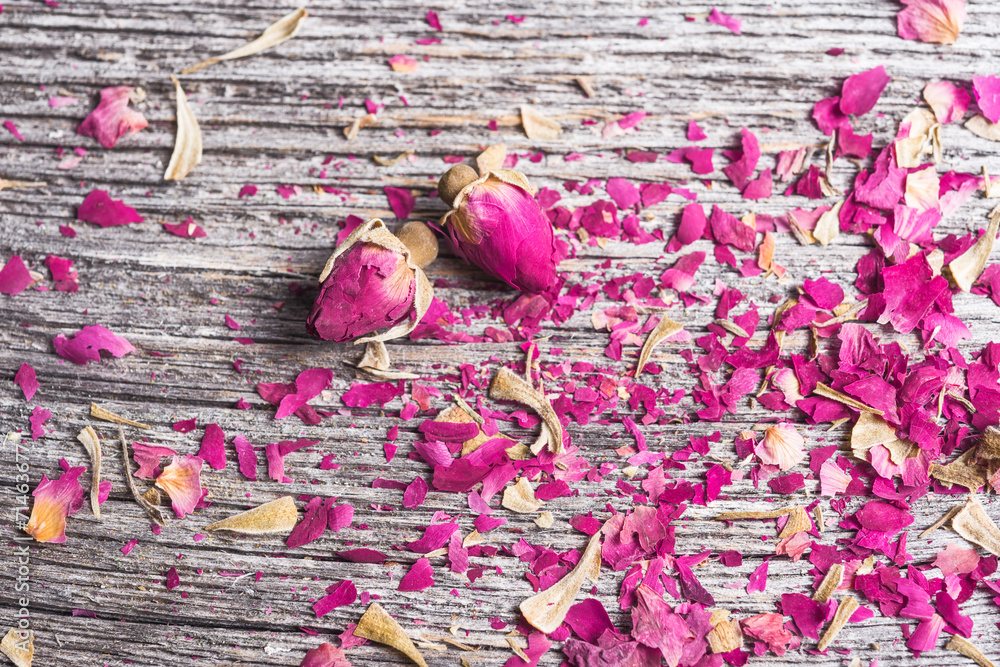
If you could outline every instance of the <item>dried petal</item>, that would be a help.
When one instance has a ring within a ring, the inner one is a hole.
[[[814,595],[812,599],[817,602],[822,603],[826,603],[831,597],[834,592],[843,584],[845,569],[843,563],[836,563],[831,566]]]
[[[25,529],[37,542],[65,543],[65,533],[66,517],[74,513],[83,505],[83,489],[77,479],[86,470],[82,466],[67,469],[57,480],[50,480],[43,474],[40,482],[32,494],[35,499],[30,517]]]
[[[992,123],[981,114],[977,114],[970,119],[965,124],[966,128],[979,137],[994,141],[1000,142],[1000,123]]]
[[[550,451],[559,454],[564,452],[563,441],[563,429],[560,421],[546,397],[538,392],[523,379],[515,374],[508,367],[502,367],[492,381],[489,392],[490,397],[497,400],[510,400],[524,404],[532,408],[543,419],[543,427],[548,429],[547,434]]]
[[[278,533],[284,534],[290,532],[296,525],[298,518],[294,500],[291,496],[285,496],[257,507],[206,526],[204,530],[215,531],[224,531],[250,535],[256,535]]]
[[[855,612],[857,611],[860,605],[854,597],[849,596],[841,600],[833,619],[821,639],[816,649],[821,652],[825,650],[835,639],[837,635]]]
[[[181,459],[174,455],[171,462],[156,479],[155,484],[166,492],[171,499],[172,507],[179,518],[183,518],[187,514],[193,512],[202,496],[202,489],[200,481],[200,473],[204,461],[197,456],[187,455]]]
[[[20,387],[25,398],[26,402],[30,402],[40,385],[37,380],[36,373],[33,367],[26,363],[22,364],[15,376],[14,381]]]
[[[17,255],[13,255],[9,261],[0,270],[0,293],[11,295],[15,295],[20,293],[26,289],[39,279],[32,275],[24,263],[22,258]]]
[[[134,134],[147,126],[148,122],[141,113],[128,107],[133,88],[128,86],[107,87],[101,91],[99,104],[86,118],[77,129],[78,134],[95,138],[106,148],[113,148],[118,140],[127,134]]]
[[[351,667],[351,664],[347,658],[343,650],[328,643],[321,643],[319,646],[308,651],[302,661],[299,667]]]
[[[777,465],[781,471],[785,471],[795,466],[804,456],[803,446],[805,441],[803,437],[790,423],[783,423],[767,428],[761,442],[753,449],[763,463],[770,465]]]
[[[99,519],[101,518],[100,503],[99,499],[102,453],[100,441],[96,432],[92,427],[87,426],[78,434],[77,438],[84,446],[91,458],[92,468],[92,483],[90,495],[92,513]]]
[[[120,200],[112,200],[107,191],[95,189],[88,194],[77,210],[77,218],[82,221],[96,224],[103,228],[145,221],[143,217],[134,209],[126,205]]]
[[[11,628],[0,642],[0,650],[13,662],[16,667],[31,667],[34,651],[32,630],[21,630],[17,628]]]
[[[516,513],[532,513],[537,511],[545,504],[536,498],[534,490],[531,486],[526,477],[521,477],[515,485],[507,487],[504,492],[502,502],[502,506]]]
[[[135,500],[147,513],[147,514],[156,525],[163,526],[165,522],[159,509],[147,501],[138,491],[135,485],[129,466],[129,457],[128,446],[121,423],[119,421],[119,436],[122,447],[122,457],[126,482]],[[95,406],[92,402],[92,413]]]
[[[476,161],[477,169],[480,176],[484,176],[490,172],[499,170],[503,168],[507,154],[506,146],[503,143],[490,146],[477,156]]]
[[[684,326],[664,316],[653,330],[649,334],[641,349],[635,373],[636,378],[640,375],[648,362],[650,356],[654,347],[662,341],[682,331]]]
[[[953,635],[945,647],[946,649],[956,651],[968,657],[981,667],[995,667],[993,662],[986,657],[979,649],[966,639],[958,635]]]
[[[987,480],[986,467],[968,464],[959,461],[955,461],[947,465],[943,466],[933,462],[930,464],[929,471],[930,476],[942,482],[949,487],[955,483],[966,488],[973,493],[984,486]]]
[[[543,115],[532,107],[523,104],[520,108],[522,123],[526,134],[530,139],[552,140],[556,139],[561,132],[561,125],[556,121]]]
[[[188,103],[187,97],[182,89],[178,79],[171,74],[171,79],[174,83],[177,102],[177,109],[176,113],[177,127],[173,152],[170,161],[164,174],[164,180],[181,180],[202,160],[202,137],[199,125]]]
[[[901,38],[941,44],[954,44],[962,29],[966,17],[965,0],[901,0],[907,7],[898,13],[897,20],[898,33]]]
[[[601,552],[600,531],[592,536],[584,553],[572,571],[547,589],[522,602],[519,608],[525,620],[531,625],[544,633],[549,634],[561,625],[586,579],[597,582],[601,563]]]
[[[812,523],[806,510],[800,506],[796,506],[788,516],[784,527],[778,537],[781,539],[791,537],[801,532],[812,530]]]
[[[211,423],[206,425],[198,456],[203,459],[214,469],[220,470],[224,469],[226,465],[225,450],[225,435],[219,424]]]
[[[308,14],[304,7],[284,16],[268,27],[258,38],[247,44],[223,55],[210,58],[187,68],[181,71],[181,74],[189,74],[195,72],[218,62],[245,57],[256,54],[280,44],[294,36],[300,28]]]
[[[854,399],[841,392],[832,389],[823,383],[817,381],[814,393],[838,402],[863,412],[869,412],[882,417],[885,413],[881,410],[876,409]]]
[[[982,274],[986,267],[995,244],[997,234],[1000,229],[1000,205],[991,211],[989,223],[985,233],[967,250],[949,263],[942,272],[955,285],[963,291],[969,292]]]
[[[398,622],[389,615],[377,602],[373,602],[362,616],[353,632],[355,636],[363,638],[393,647],[405,655],[413,662],[421,667],[428,667],[423,657],[407,636]]]
[[[760,520],[773,519],[790,514],[798,508],[795,505],[774,510],[764,511],[746,511],[722,513],[713,518],[714,521],[755,520]]]
[[[970,103],[970,97],[967,91],[948,81],[935,81],[927,84],[923,91],[923,97],[933,111],[938,123],[947,124],[962,119],[966,112]]]
[[[712,653],[728,653],[742,647],[743,643],[743,635],[740,629],[738,621],[732,620],[722,620],[714,625],[713,629],[709,632],[706,638]]]
[[[965,505],[952,519],[952,528],[968,541],[983,547],[995,555],[1000,555],[1000,530],[985,511],[975,495],[971,494]]]

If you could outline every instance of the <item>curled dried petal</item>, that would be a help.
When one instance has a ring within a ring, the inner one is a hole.
[[[491,384],[489,392],[490,397],[499,400],[509,400],[521,403],[530,407],[542,418],[544,426],[548,429],[549,449],[556,454],[564,452],[563,441],[563,429],[558,417],[552,408],[547,398],[532,387],[523,379],[512,372],[509,368],[503,367],[498,372]]]
[[[164,180],[173,180],[178,181],[184,178],[202,159],[202,138],[199,125],[188,103],[187,98],[177,78],[171,75],[171,79],[174,83],[177,102],[176,118],[177,128],[173,153],[164,175]]]
[[[527,105],[522,105],[520,108],[522,123],[526,134],[530,139],[552,140],[556,139],[561,132],[561,125],[556,121],[542,114],[532,107]]]
[[[219,62],[245,57],[256,54],[280,44],[295,36],[309,13],[302,7],[282,17],[266,28],[258,38],[238,48],[223,55],[210,58],[182,70],[180,74],[190,74]]]
[[[1000,530],[985,511],[975,495],[971,495],[965,504],[952,520],[952,528],[968,541],[983,547],[995,555],[1000,555]]]
[[[388,614],[377,602],[373,602],[362,616],[353,632],[355,636],[390,646],[398,650],[420,667],[428,667],[423,657],[403,630],[399,623]]]
[[[521,477],[515,485],[507,487],[504,491],[502,502],[502,506],[516,513],[532,513],[537,511],[545,504],[536,498],[534,490],[531,486],[526,477]]]
[[[664,316],[653,330],[649,334],[641,349],[636,369],[635,376],[637,377],[641,374],[647,363],[654,347],[662,341],[674,335],[683,330],[684,326]]]
[[[96,432],[92,427],[87,426],[78,434],[77,438],[84,446],[91,458],[92,466],[92,483],[90,495],[91,507],[96,518],[101,519],[99,499],[102,455],[101,444]]]
[[[856,612],[860,605],[854,597],[848,596],[841,601],[835,613],[834,617],[817,646],[817,650],[821,652],[825,650],[835,639],[837,635],[846,624],[852,615]]]
[[[562,623],[586,579],[596,582],[599,574],[601,561],[601,552],[600,531],[592,536],[584,553],[572,571],[547,589],[522,602],[519,607],[524,618],[529,624],[547,634],[557,629]]]
[[[296,525],[298,518],[294,500],[291,496],[285,496],[257,507],[206,526],[205,530],[214,531],[224,531],[250,535],[254,535],[278,533],[289,533]]]
[[[813,600],[820,603],[824,603],[828,601],[832,595],[843,583],[845,569],[843,563],[836,563],[831,566],[814,595]]]

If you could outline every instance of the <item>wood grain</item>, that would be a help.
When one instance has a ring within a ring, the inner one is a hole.
[[[316,620],[310,606],[328,584],[347,577],[380,599],[415,639],[460,625],[459,639],[481,649],[465,656],[475,665],[499,665],[512,654],[490,618],[516,623],[516,605],[531,594],[521,561],[503,556],[472,563],[493,569],[472,585],[434,562],[437,585],[421,594],[394,590],[415,554],[391,548],[416,538],[434,511],[447,512],[472,529],[464,494],[430,493],[422,508],[403,510],[399,491],[370,488],[376,476],[407,482],[429,469],[407,457],[419,420],[399,421],[400,400],[378,409],[354,409],[307,428],[292,418],[279,421],[252,389],[258,381],[289,381],[305,367],[333,367],[335,385],[313,404],[337,412],[360,349],[310,340],[303,329],[315,282],[346,214],[394,220],[381,186],[403,186],[419,191],[413,218],[434,220],[445,208],[430,195],[449,155],[473,157],[481,147],[501,141],[517,154],[542,153],[541,161],[517,163],[535,184],[560,190],[568,207],[592,201],[563,191],[563,181],[620,176],[635,181],[686,183],[706,205],[775,215],[816,203],[793,195],[749,203],[723,178],[720,149],[736,148],[739,127],[752,128],[765,146],[764,167],[787,145],[823,146],[826,139],[808,118],[815,100],[836,94],[844,77],[883,63],[893,78],[875,111],[857,123],[883,146],[930,78],[968,79],[997,63],[1000,4],[971,0],[965,31],[953,48],[903,41],[895,33],[896,2],[732,3],[719,8],[744,20],[742,37],[704,21],[709,5],[686,2],[413,3],[396,0],[308,4],[311,19],[292,41],[253,58],[221,63],[181,79],[204,134],[204,160],[177,185],[160,180],[173,145],[174,107],[168,74],[241,45],[290,8],[269,3],[101,2],[5,3],[0,19],[0,117],[14,121],[26,141],[0,130],[0,177],[48,182],[44,189],[0,191],[0,255],[20,254],[35,269],[49,253],[73,259],[82,284],[78,294],[31,290],[0,301],[0,425],[25,432],[33,405],[52,410],[51,431],[29,447],[32,480],[57,473],[60,457],[81,466],[88,458],[74,436],[85,425],[90,401],[154,426],[148,440],[195,453],[202,432],[174,433],[172,422],[193,417],[260,444],[308,435],[322,443],[287,457],[292,484],[242,481],[231,451],[228,469],[203,475],[213,504],[154,535],[124,486],[119,448],[105,447],[105,477],[115,485],[100,522],[83,509],[69,520],[66,544],[31,546],[35,665],[298,665],[305,650],[338,634],[363,611],[359,602]],[[691,507],[677,529],[677,553],[739,549],[746,558],[738,570],[712,563],[697,574],[721,606],[744,615],[774,610],[775,597],[810,586],[809,563],[773,559],[767,591],[745,595],[746,576],[774,549],[759,521],[723,526],[708,520],[720,511],[769,508],[771,499],[744,480],[709,507]],[[212,521],[284,494],[333,495],[356,506],[355,526],[288,553],[279,538],[192,537]],[[844,234],[828,247],[802,247],[789,235],[780,235],[775,258],[790,270],[786,280],[743,278],[711,261],[702,266],[696,292],[709,295],[717,280],[736,286],[768,314],[771,295],[788,296],[802,280],[822,273],[848,287],[869,241]],[[486,380],[502,362],[521,358],[515,344],[444,344],[428,340],[392,342],[393,362],[420,373],[448,395],[457,390],[458,364],[473,364]],[[562,550],[586,544],[566,523],[575,514],[628,508],[632,500],[605,494],[622,475],[613,472],[603,483],[577,483],[580,495],[548,503],[557,523],[545,532],[524,516],[498,510],[509,524],[486,535],[489,544],[508,546],[521,537]],[[74,131],[107,85],[142,86],[149,127],[109,151]],[[912,659],[895,620],[879,617],[846,627],[835,646],[883,664],[966,665],[966,657],[940,649]],[[675,260],[661,245],[609,242],[604,249],[584,246],[560,268],[572,285],[610,258],[600,281],[638,271],[658,275]],[[608,334],[593,331],[589,310],[541,331],[543,361],[586,358],[619,375],[632,365],[603,357]],[[513,294],[453,257],[444,255],[427,273],[454,311],[505,302]],[[51,339],[97,322],[130,339],[138,353],[78,368],[54,355]],[[671,452],[693,435],[723,432],[711,455],[732,460],[734,434],[771,414],[752,404],[722,422],[645,427],[651,446]],[[683,145],[690,118],[706,127],[720,172],[695,180],[686,164],[627,162],[620,153],[631,148],[667,152]],[[997,145],[949,125],[943,131],[946,163],[959,171],[1000,173]],[[92,188],[106,189],[147,217],[143,224],[103,229],[75,221],[75,208]],[[567,427],[590,463],[624,465],[618,424]],[[958,295],[954,307],[974,335],[960,347],[968,355],[993,338],[1000,311],[985,297]],[[976,620],[975,642],[990,655],[998,638],[995,604],[979,591],[962,609]],[[559,140],[532,143],[517,124],[520,104],[532,104],[564,125]],[[657,385],[690,390],[694,382],[676,344],[652,353],[665,366]],[[937,228],[941,235],[983,227],[991,202],[975,197]],[[607,141],[599,133],[604,121],[641,108],[649,113],[635,133]],[[671,233],[684,200],[676,196],[646,211],[645,227]],[[333,552],[359,546],[382,548],[396,561],[383,566],[341,563]],[[946,511],[952,498],[927,496],[916,503],[912,538]],[[605,571],[595,593],[622,628],[630,624],[615,602],[621,575]],[[42,388],[29,406],[11,379],[23,360],[36,367]],[[958,535],[944,529],[909,545],[918,562],[927,562]],[[801,661],[832,667],[844,658],[801,651],[753,659],[760,666]],[[349,651],[355,665],[403,664],[403,657],[371,644]],[[209,235],[193,242],[166,234],[160,225],[192,217]],[[387,107],[350,143],[341,131],[364,112],[365,98]],[[714,318],[714,304],[683,311],[683,323],[697,337]],[[88,149],[80,167],[59,171],[56,147]],[[806,427],[808,445],[845,443],[845,432]],[[6,611],[17,603],[12,568],[1,569],[0,601]],[[391,425],[400,424],[400,454],[387,465],[381,446]],[[13,494],[13,450],[0,450],[0,485]],[[419,59],[416,73],[394,73],[385,60],[399,52]],[[832,173],[834,187],[847,188],[857,167],[841,159]],[[424,651],[431,665],[456,665],[460,651]],[[482,316],[455,327],[478,337],[496,321]],[[379,168],[371,155],[393,156],[413,148],[415,159]],[[63,88],[80,103],[52,110],[46,101]],[[171,592],[162,583],[168,567],[177,566],[182,584]],[[573,78],[593,75],[596,97],[586,98]],[[437,34],[423,19],[428,8],[439,12],[445,31]],[[13,510],[5,502],[1,516],[8,539],[14,535]],[[299,184],[304,193],[285,200],[274,187]],[[338,470],[317,468],[325,454],[337,454]],[[677,477],[701,480],[703,467],[695,463]],[[247,182],[261,188],[257,197],[237,198]],[[224,313],[245,326],[239,334],[224,327]],[[343,196],[313,192],[319,183],[343,190]],[[829,527],[824,544],[852,534]],[[505,433],[527,439],[532,433],[504,424]],[[562,655],[553,649],[540,664],[558,665]],[[133,537],[140,543],[128,557],[119,549]],[[787,339],[792,350],[808,343],[800,333]],[[78,238],[63,238],[59,225],[72,225]],[[413,40],[429,36],[443,42],[420,47]],[[98,618],[70,615],[73,609],[92,610]],[[100,436],[113,439],[114,429],[99,423]],[[901,336],[915,356],[920,342]],[[234,409],[241,396],[253,409]],[[750,346],[764,343],[763,326]]]

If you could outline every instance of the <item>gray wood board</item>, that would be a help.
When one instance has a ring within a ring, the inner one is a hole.
[[[48,182],[44,189],[0,192],[0,255],[20,254],[35,269],[49,253],[74,259],[81,286],[78,294],[30,291],[0,300],[0,423],[24,431],[34,404],[52,410],[51,431],[29,447],[32,480],[58,473],[58,459],[88,463],[75,435],[85,425],[90,401],[153,425],[149,439],[195,453],[202,432],[174,433],[172,422],[193,417],[260,444],[307,435],[323,442],[287,458],[293,484],[242,481],[231,452],[227,470],[203,474],[214,504],[153,534],[125,488],[118,447],[106,444],[105,477],[115,485],[100,522],[85,507],[68,521],[66,544],[32,546],[31,575],[37,665],[188,665],[194,657],[207,664],[298,665],[305,650],[339,633],[363,611],[359,602],[316,620],[309,601],[342,577],[377,595],[415,638],[460,625],[460,639],[483,648],[474,653],[424,651],[431,665],[453,665],[462,654],[474,664],[501,664],[511,653],[490,618],[515,622],[517,604],[531,593],[522,562],[511,558],[478,559],[474,566],[499,567],[471,585],[434,561],[437,585],[421,594],[394,590],[414,555],[391,547],[418,537],[434,511],[447,511],[472,530],[465,495],[430,492],[422,508],[403,510],[399,491],[370,488],[375,477],[407,481],[429,469],[407,457],[418,421],[399,422],[399,399],[380,409],[355,409],[308,428],[292,418],[279,421],[253,390],[257,381],[289,381],[305,367],[333,367],[334,386],[313,404],[334,412],[354,376],[343,363],[358,358],[356,347],[312,341],[302,327],[313,292],[296,295],[289,286],[313,283],[333,246],[339,220],[350,214],[394,221],[381,187],[391,184],[420,191],[413,217],[434,220],[445,207],[428,196],[450,155],[474,156],[482,146],[502,142],[519,154],[542,152],[543,160],[517,164],[536,185],[559,189],[569,207],[592,201],[563,191],[563,181],[620,176],[635,181],[687,183],[705,205],[776,215],[817,204],[798,196],[744,201],[721,173],[721,149],[736,148],[741,125],[757,133],[770,167],[778,151],[798,143],[817,147],[818,165],[826,139],[809,119],[814,101],[837,94],[843,77],[884,63],[893,78],[875,110],[857,124],[884,146],[929,80],[996,73],[1000,4],[970,0],[967,25],[956,46],[942,47],[897,38],[894,1],[734,3],[719,8],[744,20],[742,37],[703,20],[710,5],[684,2],[411,3],[395,1],[310,4],[311,18],[295,39],[256,57],[216,65],[182,79],[206,140],[203,163],[178,185],[160,180],[174,141],[174,99],[168,73],[243,44],[287,9],[264,3],[116,2],[7,3],[0,18],[0,117],[16,122],[24,143],[0,130],[0,177]],[[721,607],[748,614],[772,611],[779,593],[808,589],[810,564],[774,558],[766,592],[745,595],[746,576],[774,549],[757,521],[724,526],[709,521],[718,511],[769,507],[747,479],[725,489],[731,498],[688,510],[677,531],[677,553],[737,549],[746,556],[741,569],[708,566],[698,575]],[[330,494],[356,506],[355,526],[288,553],[280,539],[192,538],[213,520],[284,494]],[[823,274],[849,288],[869,241],[844,234],[828,247],[802,247],[789,235],[778,235],[776,259],[790,270],[786,280],[743,278],[709,260],[700,270],[696,291],[708,295],[719,278],[770,312],[769,296],[790,294],[801,280]],[[475,364],[485,378],[521,354],[513,343],[449,345],[423,340],[392,342],[393,359],[450,393],[459,363]],[[585,543],[565,522],[576,513],[628,507],[630,499],[604,495],[619,473],[598,484],[578,483],[581,495],[548,503],[557,523],[543,532],[528,517],[498,510],[510,523],[486,535],[489,544],[508,545],[520,538],[565,550]],[[109,151],[74,132],[103,86],[140,85],[149,96],[141,108],[151,125]],[[970,662],[943,648],[912,659],[895,620],[877,617],[845,628],[837,646],[883,664],[944,665]],[[560,267],[571,284],[609,258],[602,280],[640,270],[657,276],[676,259],[659,242],[641,246],[610,241],[604,249],[584,246]],[[439,296],[455,311],[512,297],[485,275],[447,254],[428,270]],[[97,322],[128,338],[139,350],[125,358],[77,367],[54,355],[51,339]],[[723,422],[643,428],[653,447],[673,450],[693,436],[723,431],[711,454],[731,460],[734,434],[771,414],[751,403]],[[690,118],[706,127],[719,172],[695,181],[687,165],[626,162],[615,149],[671,150],[683,146]],[[623,373],[632,365],[602,357],[608,333],[594,331],[587,310],[560,326],[543,326],[543,361],[552,347]],[[951,124],[943,129],[946,165],[964,172],[1000,172],[996,145]],[[75,221],[76,207],[92,188],[106,189],[147,217],[143,224],[103,229]],[[991,339],[1000,311],[984,296],[958,295],[954,307],[974,333],[960,348],[971,353]],[[626,465],[616,454],[621,428],[593,423],[568,429],[591,463]],[[559,119],[565,130],[556,142],[531,141],[523,135],[516,109],[526,102]],[[1000,635],[991,598],[979,592],[962,609],[976,620],[975,641],[990,654]],[[943,235],[982,227],[991,203],[976,196],[937,228]],[[694,382],[674,345],[653,353],[665,367],[656,384],[690,390]],[[353,545],[385,549],[397,563],[382,566],[340,563],[330,554]],[[674,196],[644,213],[644,227],[671,233],[684,200]],[[602,140],[602,122],[641,108],[649,113],[635,133]],[[921,541],[911,530],[910,552],[924,563],[958,536],[944,529]],[[812,655],[804,651],[753,659],[755,664],[843,664],[842,654]],[[916,532],[933,523],[955,499],[927,496],[914,506]],[[37,368],[42,389],[29,406],[12,380],[22,360]],[[620,574],[604,572],[596,594],[623,628],[630,622],[616,609]],[[341,130],[362,114],[366,98],[385,105],[376,123],[347,143]],[[349,652],[354,664],[401,664],[404,658],[371,644]],[[160,225],[192,217],[209,235],[193,242],[166,234]],[[683,312],[684,325],[697,337],[713,319],[714,303]],[[79,167],[59,171],[56,147],[88,149]],[[400,423],[400,454],[386,465],[382,449],[387,428]],[[0,600],[6,610],[15,605],[13,567],[0,572]],[[13,494],[13,450],[0,450],[2,493]],[[416,73],[392,73],[385,60],[398,52],[418,58]],[[845,443],[845,430],[829,432],[807,427],[808,444]],[[841,159],[831,179],[842,190],[851,184],[857,166]],[[411,149],[417,159],[381,168],[370,159]],[[77,105],[52,109],[46,101],[61,88],[81,98]],[[456,327],[476,336],[495,322],[487,316]],[[439,11],[445,31],[437,34],[423,20],[427,8]],[[171,565],[181,574],[181,587],[167,592],[162,579]],[[586,98],[574,77],[595,76],[596,97]],[[283,200],[275,186],[301,185],[303,194]],[[341,469],[320,471],[321,456],[333,452]],[[676,476],[700,481],[703,468],[696,463]],[[881,331],[885,339],[900,338],[919,356],[918,340]],[[10,537],[14,512],[5,501],[1,518]],[[348,197],[313,192],[318,183],[342,189]],[[247,182],[261,188],[255,198],[236,197]],[[224,327],[224,313],[245,326],[239,334]],[[219,574],[260,571],[261,582]],[[532,433],[503,424],[505,432],[527,440]],[[824,544],[850,534],[830,526]],[[802,333],[789,337],[789,349],[806,347]],[[140,543],[128,557],[119,549],[133,537]],[[541,664],[558,665],[561,653],[553,649]],[[73,225],[77,238],[62,237],[59,225]],[[99,618],[70,615],[73,609],[93,610]],[[426,36],[442,38],[442,44],[415,45]],[[100,435],[112,440],[115,430],[99,423]],[[253,409],[233,408],[242,396]],[[750,346],[765,339],[763,325]]]

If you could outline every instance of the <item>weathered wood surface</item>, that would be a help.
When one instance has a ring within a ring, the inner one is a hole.
[[[85,508],[69,520],[67,543],[31,549],[36,665],[176,665],[199,664],[298,665],[305,650],[340,632],[362,612],[360,602],[315,620],[309,600],[342,577],[379,596],[414,637],[461,625],[463,640],[483,648],[466,656],[474,665],[501,664],[511,653],[489,618],[514,622],[516,605],[531,593],[520,561],[501,557],[475,564],[503,568],[470,585],[434,564],[438,584],[424,593],[398,593],[394,585],[414,555],[397,551],[398,565],[353,565],[326,557],[350,544],[387,548],[414,539],[436,509],[452,513],[472,529],[463,495],[432,492],[419,510],[401,510],[399,491],[369,488],[375,476],[407,481],[428,469],[406,457],[417,422],[401,423],[400,455],[387,466],[381,444],[402,403],[330,418],[315,428],[282,420],[252,391],[256,381],[288,381],[306,367],[335,368],[335,384],[316,407],[337,411],[357,349],[310,340],[302,326],[313,292],[297,297],[288,286],[315,281],[345,214],[393,219],[380,186],[398,185],[430,192],[448,154],[473,156],[481,146],[502,141],[515,152],[544,151],[545,160],[518,164],[538,186],[559,187],[563,180],[623,176],[637,181],[690,180],[687,165],[627,163],[612,148],[641,148],[665,152],[683,145],[687,120],[697,117],[710,134],[706,146],[733,148],[740,125],[755,130],[771,157],[785,144],[824,144],[808,115],[815,100],[835,94],[843,77],[883,63],[893,78],[876,111],[860,121],[884,145],[929,79],[997,73],[1000,4],[971,0],[965,32],[953,48],[904,41],[895,36],[896,3],[887,1],[734,3],[719,8],[744,19],[742,37],[703,21],[709,5],[690,2],[413,3],[396,1],[310,4],[311,19],[294,40],[260,56],[214,66],[182,78],[205,137],[205,160],[176,186],[160,181],[173,141],[173,93],[167,74],[241,44],[286,10],[270,3],[106,2],[6,3],[0,19],[0,115],[17,123],[25,143],[0,130],[0,177],[47,181],[47,188],[0,192],[0,255],[20,254],[35,268],[51,252],[76,261],[80,293],[36,292],[0,298],[0,411],[3,430],[26,430],[29,410],[11,378],[23,360],[37,368],[42,386],[34,402],[54,412],[50,432],[29,448],[32,480],[57,473],[59,457],[83,465],[87,457],[74,436],[86,424],[89,401],[153,424],[152,439],[193,453],[201,433],[176,434],[170,424],[193,416],[260,444],[305,435],[323,440],[314,450],[288,457],[292,485],[241,481],[231,454],[228,470],[203,475],[214,505],[152,535],[143,512],[127,497],[117,446],[106,446],[105,475],[115,486],[100,523]],[[773,559],[766,593],[745,595],[745,578],[773,548],[754,521],[726,527],[706,520],[722,509],[762,507],[763,494],[743,480],[709,508],[692,507],[677,533],[677,552],[738,549],[747,557],[739,571],[709,566],[698,575],[722,607],[748,613],[771,611],[780,592],[807,588],[809,564]],[[289,493],[334,495],[357,506],[356,527],[291,552],[275,539],[191,538],[207,524],[242,508]],[[776,259],[789,268],[788,280],[742,279],[708,261],[699,274],[699,292],[708,293],[718,277],[760,303],[823,271],[847,286],[868,243],[858,236],[842,236],[830,246],[802,248],[788,235],[779,237]],[[514,344],[445,345],[424,340],[391,344],[394,360],[450,391],[458,363],[483,364],[483,378],[519,355]],[[143,86],[150,127],[108,151],[74,132],[101,86]],[[501,509],[509,524],[487,535],[491,544],[510,544],[521,536],[565,550],[585,543],[565,522],[576,513],[629,504],[603,493],[604,484],[579,483],[581,495],[548,504],[558,520],[549,532]],[[838,646],[886,664],[970,664],[943,648],[914,660],[904,646],[896,619],[877,618],[844,629]],[[586,246],[561,268],[572,283],[610,257],[604,278],[640,269],[658,274],[674,260],[657,244],[611,243],[603,250]],[[51,339],[97,322],[127,337],[140,351],[126,358],[77,368],[54,355]],[[455,258],[445,255],[428,272],[453,310],[512,296]],[[562,327],[546,328],[543,351],[560,346],[569,358],[602,359],[619,374],[631,366],[601,357],[607,340],[581,311]],[[732,459],[732,436],[766,414],[750,406],[726,422],[645,429],[653,446],[673,449],[693,434],[724,433],[712,454]],[[76,206],[92,187],[108,189],[147,216],[144,224],[104,229],[74,222]],[[776,214],[809,202],[796,197],[746,203],[719,172],[689,185],[705,204]],[[947,125],[944,158],[963,171],[1000,171],[996,145]],[[1000,311],[984,297],[961,295],[954,305],[975,336],[962,350],[977,350],[993,336]],[[530,142],[518,125],[517,106],[528,101],[561,120],[565,133],[555,142]],[[568,427],[591,463],[616,462],[616,427]],[[991,654],[998,639],[995,604],[979,592],[962,610],[975,618],[978,644]],[[650,113],[635,134],[607,141],[582,119],[602,121],[640,108]],[[691,389],[677,345],[656,350],[664,386]],[[983,226],[989,202],[976,197],[938,228],[942,234]],[[9,551],[0,558],[0,617],[8,628],[16,599]],[[754,659],[754,664],[842,664],[843,657],[800,652]],[[958,536],[944,529],[921,541],[911,530],[910,551],[923,562]],[[340,130],[361,114],[365,97],[388,106],[349,144]],[[160,224],[190,217],[207,229],[209,237],[192,242],[164,234]],[[672,229],[682,200],[674,197],[651,209],[646,227]],[[941,516],[950,499],[925,497],[914,508],[917,532]],[[403,658],[371,644],[350,652],[355,664],[399,664]],[[619,575],[604,573],[597,595],[624,628],[629,621],[615,611]],[[391,72],[385,60],[396,52],[426,58],[411,75]],[[698,336],[713,318],[713,305],[688,309],[684,324]],[[89,150],[79,168],[55,169],[57,146]],[[2,493],[13,494],[13,454],[9,444],[0,453]],[[82,98],[78,105],[50,110],[46,100],[61,87]],[[414,218],[432,219],[444,211],[440,202],[419,196]],[[418,158],[385,169],[370,159],[414,149]],[[222,321],[228,312],[258,344],[241,346]],[[844,431],[808,430],[810,444],[844,441]],[[846,187],[856,169],[842,159],[833,173],[834,186]],[[425,652],[432,665],[457,665],[460,651]],[[446,31],[436,34],[422,19],[427,8],[439,10]],[[585,98],[572,78],[593,74],[597,97]],[[320,161],[331,155],[348,165],[319,180]],[[176,565],[183,585],[169,593],[161,583],[169,566]],[[278,184],[299,184],[304,194],[285,201],[273,191]],[[319,182],[343,189],[349,198],[311,192]],[[485,317],[458,328],[477,335],[494,322]],[[317,469],[327,453],[337,453],[340,470]],[[245,182],[261,186],[256,198],[236,198]],[[219,573],[264,571],[260,583]],[[2,521],[10,538],[13,512],[5,500]],[[132,537],[140,542],[129,557],[118,551]],[[77,239],[60,236],[60,224],[73,224]],[[70,616],[73,609],[94,610],[98,619]],[[440,45],[414,45],[420,37],[441,37]],[[233,409],[240,396],[254,405],[248,412]],[[584,161],[562,161],[573,150],[585,154]],[[527,16],[519,25],[503,20],[506,14]],[[591,200],[563,194],[568,206]],[[844,535],[830,527],[824,543]],[[554,650],[541,663],[559,664]]]

